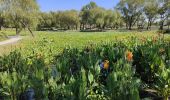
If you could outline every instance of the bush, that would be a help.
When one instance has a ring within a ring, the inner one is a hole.
[[[156,91],[157,96],[161,96],[167,99],[169,95],[170,87],[169,88],[170,70],[169,64],[170,54],[170,43],[163,41],[161,37],[146,38],[138,39],[136,37],[132,37],[127,41],[121,41],[105,43],[98,45],[90,45],[81,50],[74,48],[68,48],[64,49],[62,53],[52,56],[47,50],[46,52],[41,50],[41,52],[37,53],[34,50],[32,54],[28,56],[24,56],[18,51],[11,52],[9,55],[0,57],[0,98],[7,99],[18,99],[22,100],[24,98],[47,99],[54,100],[52,99],[57,99],[64,100],[62,99],[92,100],[97,99],[102,100],[125,99],[134,100],[138,100],[142,98],[139,91],[147,89],[152,89]]]

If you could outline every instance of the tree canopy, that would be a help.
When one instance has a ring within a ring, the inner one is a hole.
[[[142,27],[143,29],[146,25],[146,29],[150,30],[152,25],[157,25],[154,23],[159,23],[160,30],[163,30],[165,25],[169,25],[170,7],[170,1],[168,0],[120,0],[116,7],[113,9],[106,9],[99,6],[94,2],[90,2],[90,3],[82,7],[83,8],[79,11],[73,10],[59,11],[45,12],[41,12],[39,11],[39,7],[36,0],[0,0],[0,29],[1,31],[1,27],[11,27],[16,29],[16,33],[17,35],[21,32],[23,28],[28,28],[28,29],[31,33],[33,36],[31,29],[44,30],[71,30],[92,31],[103,31],[103,30],[123,28],[125,27],[130,30],[137,26],[137,28]]]
[[[39,5],[38,7],[36,0],[1,0],[0,4],[1,6],[1,10],[5,15],[9,20],[10,18],[10,20],[12,24],[16,29],[16,34],[19,34],[22,29],[24,28],[28,28],[31,33],[32,33],[30,28],[34,26],[36,26],[37,22],[36,24],[37,17],[36,17],[38,13],[39,9]]]
[[[144,5],[144,0],[120,0],[119,5],[118,3],[117,9],[120,10],[120,11],[123,16],[124,22],[126,23],[126,27],[131,30],[131,29],[135,24],[139,18],[142,13],[143,3]]]

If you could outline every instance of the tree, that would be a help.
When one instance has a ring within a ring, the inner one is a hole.
[[[170,1],[168,0],[158,0],[159,5],[158,8],[158,13],[160,16],[160,30],[163,30],[165,20],[167,19],[170,14]]]
[[[157,16],[156,16],[158,12],[158,2],[155,0],[147,0],[146,2],[145,0],[144,11],[144,12],[147,18],[148,25],[147,26],[147,30],[151,29],[152,24],[155,20]]]
[[[4,27],[4,20],[5,20],[3,15],[4,14],[0,13],[0,32],[2,28],[3,25]]]
[[[78,12],[74,10],[69,10],[71,11],[66,11],[61,13],[60,22],[61,26],[67,29],[77,29],[79,22],[79,16]]]
[[[170,20],[169,17],[166,21],[166,25],[168,26],[168,32],[170,29]]]
[[[95,2],[90,2],[89,4],[85,5],[82,9],[80,13],[80,18],[81,16],[80,22],[81,24],[80,29],[83,30],[86,28],[88,27],[86,26],[90,26],[91,29],[91,24],[93,23],[93,19],[91,17],[94,15],[90,15],[94,13],[90,13],[90,11],[91,10],[98,7]]]
[[[115,11],[111,10],[107,10],[96,5],[95,3],[91,2],[91,3],[83,7],[80,13],[80,20],[81,18],[80,22],[81,24],[80,29],[82,30],[86,30],[88,29],[93,30],[91,29],[96,30],[96,29],[100,30],[103,30],[109,28],[113,29],[114,28],[118,29],[120,25],[121,25],[123,21],[122,22],[122,17],[120,13],[118,12],[120,11],[114,10]]]
[[[122,16],[119,12],[118,10],[114,10],[113,12],[114,20],[113,22],[114,28],[118,29],[121,25],[122,26],[123,23]],[[112,21],[111,20],[111,22],[112,22]]]
[[[52,26],[52,22],[54,18],[53,17],[51,13],[40,13],[39,16],[40,14],[38,26],[38,30],[42,30],[42,29],[46,28],[50,29]]]
[[[54,28],[57,29],[67,30],[72,29],[77,29],[79,24],[79,15],[78,11],[74,10],[69,10],[67,11],[61,11],[55,12],[45,13],[41,13],[41,17],[39,19],[38,29],[40,30],[44,29],[48,29],[53,30]]]
[[[98,7],[97,8],[91,9],[90,12],[91,18],[90,16],[91,22],[90,24],[93,25],[97,26],[97,28],[101,30],[104,29],[104,25],[105,21],[104,23],[105,19],[104,21],[105,13],[105,9]]]
[[[2,2],[0,4],[3,8],[4,6],[3,12],[5,12],[5,15],[9,17],[12,23],[16,29],[16,35],[20,35],[19,34],[23,28],[28,28],[28,29],[32,35],[33,37],[33,34],[31,30],[31,28],[37,24],[37,20],[36,15],[37,17],[37,12],[39,11],[38,6],[36,0],[2,0]]]
[[[144,28],[146,21],[144,13],[143,15],[142,13],[137,22],[137,26],[139,30],[142,30]]]
[[[5,18],[3,10],[6,8],[4,6],[0,6],[0,31],[3,25],[4,27],[5,22],[4,24]],[[0,0],[0,5],[4,4],[3,3],[3,0]]]
[[[109,28],[113,28],[114,27],[114,23],[113,23],[115,20],[114,12],[111,10],[106,10],[105,13],[104,22],[104,26],[102,27],[107,28],[105,27]]]
[[[105,10],[104,22],[104,26],[102,27],[107,28],[109,28],[114,29],[112,28],[118,29],[122,24],[123,23],[121,14],[118,12],[120,11],[114,10],[115,11],[111,10]]]
[[[120,0],[119,4],[117,5],[117,9],[120,11],[123,16],[123,18],[126,24],[126,26],[130,31],[132,28],[134,24],[135,26],[135,24],[139,18],[142,12],[143,8],[144,0]]]

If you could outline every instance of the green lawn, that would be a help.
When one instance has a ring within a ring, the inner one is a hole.
[[[0,36],[0,41],[4,41],[5,39],[5,38]]]
[[[38,48],[39,49],[44,48],[48,50],[50,46],[51,49],[52,47],[53,52],[55,52],[57,53],[63,50],[63,48],[70,46],[72,47],[81,48],[85,46],[86,45],[93,43],[98,44],[102,42],[107,42],[111,41],[122,40],[128,37],[134,36],[139,37],[145,36],[148,37],[155,35],[156,35],[156,33],[152,31],[153,32],[120,32],[116,31],[102,32],[48,32],[42,31],[44,32],[35,32],[35,38],[34,38],[29,35],[28,36],[28,32],[24,33],[23,40],[18,43],[17,43],[14,45],[10,45],[0,46],[0,53],[1,55],[7,53],[16,49],[21,49],[24,53],[30,51],[30,50]],[[8,31],[7,33],[11,35],[14,35],[14,31]],[[169,38],[169,35],[167,35],[165,36]]]
[[[0,41],[3,41],[7,39],[4,35],[5,34],[0,33]]]

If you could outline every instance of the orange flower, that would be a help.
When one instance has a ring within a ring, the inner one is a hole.
[[[108,69],[109,67],[109,62],[110,61],[106,60],[104,62],[104,69]]]
[[[127,51],[126,56],[126,57],[128,61],[132,61],[133,59],[133,53],[129,51]]]

